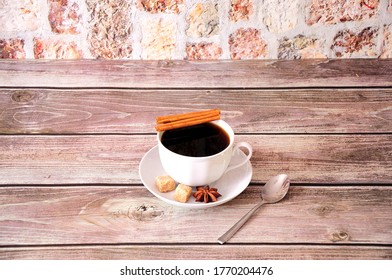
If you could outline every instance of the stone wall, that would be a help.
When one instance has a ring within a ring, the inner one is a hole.
[[[325,58],[392,58],[392,0],[0,0],[0,58],[31,59],[184,59],[192,60],[207,59],[292,59]]]

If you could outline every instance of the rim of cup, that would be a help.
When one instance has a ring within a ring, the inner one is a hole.
[[[229,148],[233,146],[234,140],[234,132],[230,125],[226,122],[220,119],[218,120],[211,121],[208,123],[212,123],[217,125],[221,128],[228,134],[229,138],[230,141],[228,146],[223,150],[218,153],[209,156],[197,157],[182,155],[174,152],[170,150],[162,144],[161,140],[162,136],[165,131],[161,131],[157,133],[158,144],[165,150],[170,153],[175,155],[176,156],[189,159],[196,160],[202,160],[218,156],[221,154],[226,152]]]

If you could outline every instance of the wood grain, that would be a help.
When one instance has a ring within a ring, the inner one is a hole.
[[[0,184],[6,185],[19,184],[137,184],[141,183],[138,172],[140,160],[149,149],[156,145],[156,135],[120,135],[46,136],[42,135],[26,136],[19,136],[0,136]],[[251,160],[253,168],[252,182],[257,183],[266,182],[270,177],[280,173],[287,173],[295,183],[325,183],[329,184],[338,183],[390,183],[392,179],[392,135],[377,135],[237,135],[237,141],[248,141],[253,147],[254,152]]]
[[[0,245],[11,245],[97,244],[175,244],[179,245],[188,243],[217,244],[217,238],[221,235],[259,201],[260,186],[251,186],[235,199],[218,207],[196,210],[175,207],[155,198],[145,187],[120,187],[77,186],[73,187],[9,187],[0,189]],[[243,243],[266,244],[316,244],[382,244],[387,245],[392,243],[392,187],[380,186],[344,187],[308,187],[294,186],[280,203],[263,206],[229,242],[229,244]]]
[[[324,89],[272,90],[125,90],[85,89],[80,90],[70,89],[57,90],[49,89],[0,89],[0,133],[5,134],[47,134],[120,133],[124,134],[137,133],[154,133],[155,116],[187,112],[219,107],[222,112],[222,119],[227,120],[237,133],[373,133],[392,132],[392,89]]]
[[[290,60],[205,61],[197,62],[184,61],[34,60],[3,60],[0,64],[0,259],[189,259],[193,259],[392,259],[392,60],[351,59],[347,60]],[[154,126],[156,116],[213,108],[222,109],[222,118],[232,125],[237,135],[236,141],[248,141],[255,148],[252,159],[253,173],[251,185],[235,199],[221,206],[202,210],[190,210],[174,207],[156,198],[141,183],[138,172],[140,160],[149,149],[156,145]],[[226,245],[218,245],[216,239],[258,202],[261,185],[277,173],[287,173],[293,182],[290,192],[279,204],[265,205]]]
[[[182,259],[187,260],[191,259],[202,260],[299,260],[368,260],[392,260],[392,250],[390,247],[374,246],[357,246],[353,245],[347,246],[329,245],[325,246],[315,245],[259,245],[255,244],[249,245],[196,245],[188,244],[186,245],[120,245],[116,246],[110,245],[104,246],[100,245],[96,246],[66,246],[28,247],[0,248],[0,259],[10,260],[13,259],[53,260],[68,259],[83,260],[89,259],[98,260],[177,260]]]
[[[392,86],[392,60],[360,59],[352,60],[255,60],[233,61],[160,61],[76,60],[29,60],[21,61],[3,60],[0,66],[0,86],[13,87],[17,86],[30,87],[50,87],[71,88],[75,87],[146,88],[256,88],[331,87],[343,87]]]

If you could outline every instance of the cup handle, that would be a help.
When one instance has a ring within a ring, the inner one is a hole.
[[[248,150],[248,154],[246,158],[239,163],[234,165],[229,165],[229,166],[225,171],[224,173],[226,173],[231,170],[235,169],[243,165],[247,162],[248,162],[252,155],[253,150],[250,144],[246,142],[240,142],[236,144],[233,149],[232,156],[236,153],[239,148],[243,147],[247,149]]]

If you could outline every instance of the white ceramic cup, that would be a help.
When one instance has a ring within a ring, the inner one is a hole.
[[[231,127],[223,120],[211,121],[226,131],[230,139],[229,145],[222,151],[214,155],[202,157],[193,157],[181,155],[173,152],[168,149],[162,144],[161,139],[164,132],[158,132],[157,136],[158,140],[158,147],[161,163],[166,173],[177,182],[192,186],[199,186],[209,184],[217,180],[227,172],[243,165],[252,157],[252,146],[246,142],[240,142],[234,145],[234,133]],[[248,150],[247,156],[241,162],[230,165],[233,156],[241,146]]]

